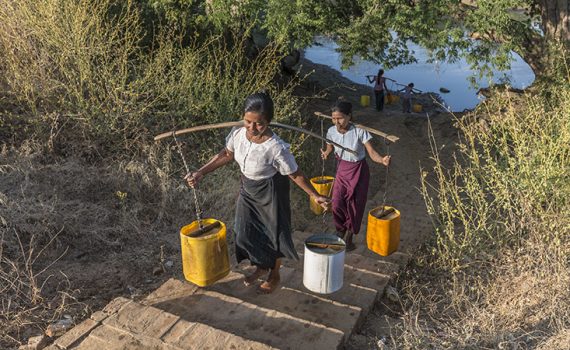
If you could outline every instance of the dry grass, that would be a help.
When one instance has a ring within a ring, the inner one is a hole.
[[[192,197],[183,181],[184,168],[171,140],[154,143],[151,137],[163,131],[199,124],[238,119],[244,98],[251,93],[267,88],[276,102],[276,119],[299,126],[301,101],[291,93],[300,80],[294,79],[279,86],[275,83],[281,56],[276,47],[268,46],[252,58],[246,56],[246,36],[200,38],[185,45],[166,28],[158,27],[152,47],[143,47],[140,10],[135,3],[107,0],[83,1],[61,0],[36,1],[5,1],[0,4],[0,135],[2,141],[0,159],[0,348],[10,348],[43,331],[48,323],[69,314],[79,321],[117,295],[133,296],[155,288],[165,279],[177,273],[173,270],[161,276],[152,276],[153,268],[165,258],[179,266],[179,228],[195,219]],[[237,169],[231,165],[206,178],[198,193],[205,216],[214,216],[232,226],[233,208],[238,186]],[[191,167],[196,167],[222,146],[226,130],[180,137],[184,152]],[[281,132],[300,155],[305,138]]]
[[[4,87],[4,102],[15,101],[25,109],[17,117],[32,126],[31,130],[53,149],[59,138],[64,138],[60,144],[73,138],[80,141],[89,141],[104,157],[106,148],[115,153],[117,147],[138,152],[140,144],[148,142],[153,134],[179,127],[203,123],[237,119],[244,99],[249,94],[266,89],[273,95],[277,108],[277,119],[298,121],[299,101],[291,95],[298,79],[277,89],[274,83],[281,55],[276,47],[270,45],[261,50],[254,59],[247,57],[247,36],[198,38],[186,44],[168,28],[158,26],[151,46],[143,46],[143,28],[139,7],[132,1],[122,2],[107,0],[64,1],[54,0],[39,1],[4,1],[0,7],[0,60],[2,68],[0,86]],[[24,139],[31,133],[21,133],[19,138]],[[73,154],[78,150],[65,150]]]
[[[564,84],[542,88],[542,93],[517,96],[499,92],[472,116],[457,121],[463,137],[453,168],[444,168],[434,145],[435,182],[423,181],[423,193],[436,230],[436,238],[414,261],[410,270],[399,282],[403,293],[400,320],[394,327],[393,347],[406,349],[429,348],[458,349],[567,349],[570,325],[570,190],[570,75],[566,69]],[[547,97],[549,87],[556,95]]]

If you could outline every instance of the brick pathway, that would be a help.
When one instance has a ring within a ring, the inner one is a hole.
[[[318,295],[307,290],[302,284],[302,260],[304,241],[310,235],[299,231],[294,233],[294,238],[301,261],[285,261],[281,270],[281,287],[270,295],[258,295],[253,287],[247,287],[242,284],[243,275],[249,268],[237,267],[224,279],[211,286],[200,288],[185,281],[170,279],[140,303],[124,298],[116,298],[104,308],[56,340],[48,350],[75,349],[98,350],[109,349],[326,349],[341,349],[350,336],[359,326],[376,301],[381,296],[386,285],[399,269],[398,260],[406,261],[404,254],[396,253],[386,259],[376,255],[369,257],[358,254],[366,249],[362,243],[356,252],[346,253],[343,289],[329,295]]]

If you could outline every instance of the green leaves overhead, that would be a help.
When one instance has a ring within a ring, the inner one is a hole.
[[[343,65],[352,65],[354,56],[377,62],[387,68],[415,61],[414,52],[408,51],[408,42],[419,44],[427,49],[433,61],[456,60],[461,57],[466,57],[468,62],[484,71],[489,71],[491,67],[507,69],[511,50],[518,52],[535,68],[531,60],[541,58],[536,48],[536,40],[541,40],[542,35],[535,25],[541,12],[550,6],[548,1],[538,3],[533,0],[301,0],[146,0],[153,8],[161,10],[167,18],[178,11],[179,15],[186,18],[185,22],[195,26],[192,30],[199,33],[212,27],[216,30],[243,33],[252,26],[271,40],[285,47],[303,48],[312,45],[316,36],[328,36],[335,39],[343,56]],[[559,14],[553,11],[550,21],[555,21]]]

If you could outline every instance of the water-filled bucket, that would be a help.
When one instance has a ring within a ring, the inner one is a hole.
[[[361,95],[360,99],[360,103],[362,107],[368,107],[370,104],[370,96],[368,95]]]
[[[420,104],[413,104],[412,108],[413,112],[420,113],[422,110],[422,105]]]
[[[197,237],[190,237],[199,230],[199,224],[197,220],[183,227],[180,231],[182,262],[184,277],[189,281],[201,287],[209,285],[228,275],[230,270],[229,265],[229,259],[226,238],[226,228],[225,224],[215,219],[210,218],[201,220],[203,227],[210,225],[219,223],[219,226]]]
[[[394,94],[388,93],[387,96],[386,100],[387,104],[394,104],[398,103],[400,98],[399,96]]]
[[[367,234],[367,247],[374,252],[383,256],[388,256],[398,249],[400,238],[400,212],[393,207],[386,206],[382,207],[378,207],[371,210],[368,215]],[[380,218],[377,217],[385,211],[382,210],[394,210],[390,213]]]
[[[309,180],[317,192],[321,195],[325,196],[330,197],[331,192],[334,181],[334,177],[328,176],[317,176],[319,177],[314,177]],[[324,210],[319,204],[314,201],[312,197],[310,199],[310,208],[312,212],[316,215],[321,215]]]
[[[345,248],[345,242],[340,238],[333,234],[316,234],[311,236],[305,240],[304,257],[303,284],[310,291],[321,294],[329,294],[342,289],[344,272]]]

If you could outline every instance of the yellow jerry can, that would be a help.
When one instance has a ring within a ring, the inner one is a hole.
[[[212,284],[217,281],[228,275],[230,270],[226,236],[226,227],[224,223],[213,218],[201,219],[202,226],[206,228],[211,227],[215,227],[200,235],[196,236],[199,231],[199,224],[197,220],[183,227],[180,231],[182,262],[183,273],[186,280],[202,287]]]
[[[412,108],[413,112],[418,113],[422,112],[422,105],[420,104],[413,104]]]
[[[367,245],[370,250],[382,256],[387,256],[398,250],[400,238],[400,212],[393,207],[385,206],[381,206],[371,210],[368,215],[367,234]],[[383,213],[389,213],[386,215],[380,215]]]
[[[317,192],[321,195],[325,196],[330,197],[332,188],[334,181],[334,177],[328,176],[317,176],[319,177],[314,177],[309,180]],[[316,215],[320,215],[325,211],[322,207],[311,198],[310,199],[310,208],[312,212]]]

